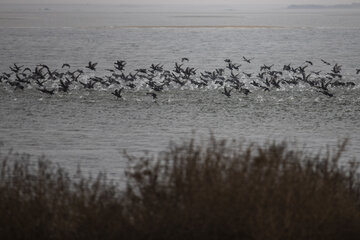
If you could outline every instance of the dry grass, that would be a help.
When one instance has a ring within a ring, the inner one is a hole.
[[[285,143],[233,148],[227,145],[225,141],[217,141],[211,138],[207,146],[199,145],[192,141],[179,145],[171,145],[168,152],[157,159],[129,157],[129,166],[126,171],[127,187],[121,191],[102,174],[95,179],[78,174],[70,177],[66,171],[42,159],[34,167],[27,155],[8,154],[0,156],[0,239],[176,239],[265,239],[269,240],[314,239],[360,239],[360,184],[357,164],[339,163],[341,153],[344,151],[345,141],[333,154],[327,153],[315,155],[289,149]]]

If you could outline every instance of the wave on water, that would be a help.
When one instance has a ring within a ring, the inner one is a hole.
[[[241,28],[246,29],[267,28],[271,29],[274,28],[283,28],[279,26],[255,25],[168,25],[156,26],[138,25],[136,26],[112,26],[112,28]]]

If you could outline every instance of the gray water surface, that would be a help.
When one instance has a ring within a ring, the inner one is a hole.
[[[281,69],[284,64],[302,65],[306,59],[314,62],[313,69],[327,71],[319,59],[325,59],[333,64],[338,63],[343,66],[344,80],[356,82],[356,87],[349,89],[334,89],[335,97],[329,98],[313,90],[299,87],[268,92],[254,90],[249,96],[234,94],[230,99],[223,95],[220,89],[171,89],[159,94],[159,99],[155,102],[142,90],[125,92],[124,100],[117,100],[106,90],[93,91],[79,90],[66,94],[44,95],[34,89],[23,91],[13,91],[7,88],[0,87],[0,139],[6,147],[38,156],[44,154],[50,159],[70,168],[75,168],[79,164],[89,171],[105,170],[113,175],[121,171],[125,165],[122,153],[126,149],[130,154],[140,155],[144,150],[154,153],[165,150],[171,140],[176,142],[193,137],[206,140],[212,132],[217,138],[242,139],[249,141],[264,142],[268,140],[295,140],[315,151],[326,146],[336,146],[339,140],[349,137],[350,141],[346,157],[360,157],[360,100],[359,79],[354,70],[360,67],[360,14],[355,11],[312,11],[308,12],[279,10],[246,12],[238,9],[228,9],[156,11],[152,9],[139,9],[127,6],[119,9],[103,9],[78,11],[53,7],[48,10],[41,8],[9,8],[0,10],[0,71],[9,71],[8,67],[14,63],[33,67],[43,62],[55,69],[60,69],[63,63],[67,61],[74,68],[84,68],[88,61],[99,62],[96,75],[102,75],[119,59],[127,61],[127,71],[149,66],[153,63],[159,63],[171,71],[175,62],[186,56],[190,59],[189,65],[201,71],[224,67],[224,59],[230,58],[242,64],[241,70],[248,72],[257,72],[262,64],[274,64],[274,68]],[[242,56],[255,57],[251,64],[242,63]]]

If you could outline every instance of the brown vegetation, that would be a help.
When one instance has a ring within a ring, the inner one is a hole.
[[[129,166],[125,173],[127,177],[127,186],[124,190],[107,180],[103,173],[96,178],[86,177],[78,173],[73,177],[63,169],[43,159],[38,160],[36,167],[27,155],[10,154],[0,155],[0,239],[183,239],[265,239],[269,240],[310,239],[360,239],[360,184],[357,164],[340,162],[340,155],[346,144],[342,144],[336,152],[315,155],[293,150],[284,143],[259,146],[253,145],[247,148],[231,147],[224,141],[210,140],[207,146],[198,145],[193,141],[180,145],[171,145],[168,152],[155,159],[149,157],[139,158],[129,157]]]

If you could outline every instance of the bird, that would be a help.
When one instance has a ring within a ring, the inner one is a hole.
[[[355,83],[350,81],[351,82],[346,82],[345,85],[347,87],[354,87],[355,85]]]
[[[158,99],[157,98],[157,94],[152,92],[148,92],[148,93],[145,94],[147,95],[151,95],[154,100]]]
[[[4,79],[9,79],[13,73],[9,73],[4,72],[3,71],[2,76]]]
[[[250,83],[250,84],[256,87],[261,87],[259,83],[254,80]]]
[[[37,88],[38,90],[42,92],[47,94],[52,95],[54,94],[55,89],[53,89],[49,90],[44,87],[42,88]]]
[[[125,66],[126,66],[126,62],[122,60],[117,60],[114,64],[116,69],[120,71],[123,71]]]
[[[327,82],[327,78],[322,78],[320,81],[320,89],[325,90],[323,91],[328,91],[328,87],[332,80],[331,77],[327,83],[326,80]]]
[[[16,76],[16,80],[21,83],[29,84],[30,82],[26,77],[22,78],[20,77],[18,73],[14,76]]]
[[[250,93],[251,93],[249,89],[245,88],[240,88],[240,90],[238,90],[246,95],[246,96]]]
[[[79,82],[80,84],[84,86],[84,88],[91,89],[93,89],[95,84],[96,84],[96,81],[90,81],[92,80],[89,81],[85,83],[84,83],[80,81]]]
[[[70,68],[70,65],[68,63],[64,63],[62,66],[62,68],[66,68],[64,67]]]
[[[291,63],[287,65],[284,65],[283,67],[283,71],[291,71]]]
[[[331,64],[328,62],[322,59],[320,60],[325,64],[330,66]]]
[[[86,67],[87,68],[91,70],[96,71],[96,68],[95,68],[98,63],[92,63],[90,60],[88,64]]]
[[[241,66],[241,64],[237,64],[239,65],[229,62],[227,66],[225,67],[232,71],[232,70],[236,69],[234,70],[239,70],[239,69]]]
[[[151,66],[150,67],[153,72],[157,72],[155,71],[159,72],[162,72],[163,70],[163,65],[158,64],[154,65],[156,64],[151,64]]]
[[[301,73],[305,73],[305,69],[309,66],[307,65],[303,66],[304,67],[300,66],[297,68],[297,71]]]
[[[59,82],[60,83],[59,88],[58,90],[64,92],[68,92],[69,88],[70,84],[71,86],[71,82],[66,76],[66,80],[64,82],[61,78]]]
[[[253,77],[252,76],[252,73],[248,73],[244,72],[242,73],[249,78]]]
[[[356,69],[356,74],[359,74],[360,73],[360,69]]]
[[[280,71],[271,71],[267,73],[269,74],[269,75],[274,77],[278,77],[279,74],[280,76],[284,74]]]
[[[124,88],[123,87],[119,89],[115,89],[114,92],[111,93],[118,98],[123,98],[121,94]]]
[[[265,91],[270,91],[270,89],[269,88],[265,86],[261,86],[261,87],[265,93]]]
[[[338,73],[329,72],[331,73],[327,73],[327,76],[333,78],[337,78],[335,77],[342,78],[342,75]]]
[[[310,72],[316,75],[320,75],[321,71],[312,71]]]
[[[342,66],[337,64],[337,62],[333,67],[333,69],[331,71],[336,74],[339,74],[341,71]]]
[[[249,59],[244,56],[243,57],[243,61],[248,62],[246,63],[251,63],[251,62],[254,58]]]
[[[126,85],[128,86],[128,87],[132,89],[136,88],[136,85],[134,83],[130,83]]]
[[[188,58],[184,57],[181,59],[181,62],[187,61],[188,63],[189,59]]]
[[[305,72],[300,73],[302,74],[302,76],[301,80],[305,82],[308,82],[312,74],[311,73],[307,75],[306,76]]]
[[[25,67],[27,68],[23,68],[25,69],[21,72],[23,73],[27,71],[31,73],[32,72],[30,68],[29,67]]]
[[[260,72],[262,73],[258,73],[257,77],[261,79],[263,79],[265,74],[265,72]]]
[[[325,90],[319,90],[318,92],[322,93],[327,96],[329,97],[333,97],[334,95],[331,93]]]
[[[184,64],[178,64],[176,61],[175,63],[175,69],[173,71],[177,73],[182,73],[183,72],[182,65]]]
[[[140,69],[135,69],[135,72],[140,73],[146,74],[147,73],[147,69],[142,68]]]
[[[234,71],[231,71],[230,78],[233,80],[238,80],[239,78],[238,79],[239,73],[235,75],[233,72]]]
[[[45,69],[48,71],[46,72],[51,72],[49,66],[48,66],[45,64],[38,64],[37,66],[41,68],[38,70],[43,71],[41,70]]]
[[[228,90],[225,86],[224,89],[224,91],[222,92],[220,92],[230,98],[231,94],[231,92],[233,89]]]
[[[268,66],[264,64],[264,65],[260,67],[260,71],[261,71],[269,70],[270,72],[271,68],[275,65],[273,64],[269,66]]]
[[[23,85],[16,81],[17,82],[8,81],[8,84],[16,88],[14,88],[14,90],[21,89],[19,90],[24,90],[25,87]]]
[[[21,68],[25,66],[19,66],[15,63],[14,62],[13,66],[11,66],[9,67],[11,71],[15,72],[13,73],[18,73],[21,69]]]

